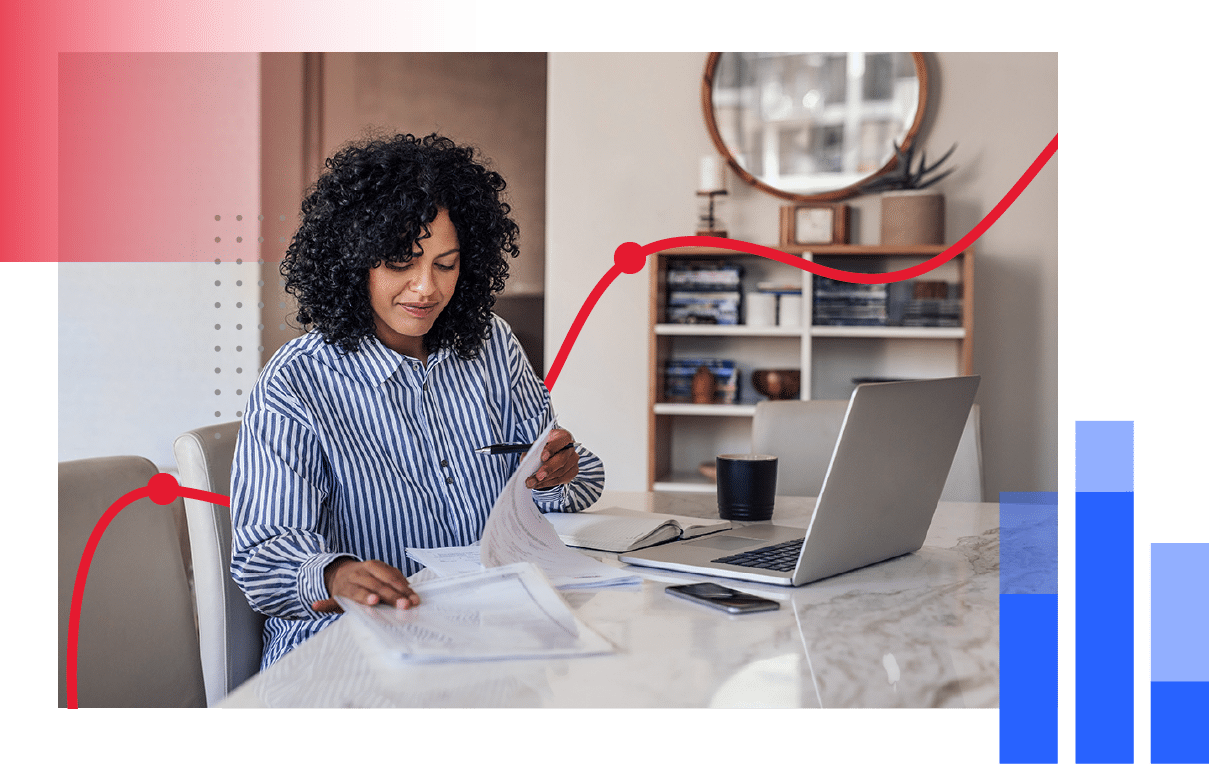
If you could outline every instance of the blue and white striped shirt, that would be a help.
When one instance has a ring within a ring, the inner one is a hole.
[[[233,575],[254,608],[270,616],[266,624],[262,668],[330,623],[337,616],[315,613],[310,603],[328,597],[323,569],[339,556],[381,560],[411,575],[420,567],[405,556],[405,549],[468,545],[479,541],[492,505],[520,461],[520,455],[479,455],[474,448],[498,442],[531,442],[553,417],[548,391],[533,371],[508,325],[496,316],[491,336],[476,359],[468,362],[446,348],[431,354],[426,365],[393,351],[374,338],[364,340],[357,352],[345,355],[314,332],[291,341],[275,354],[251,391],[238,437],[232,475]],[[579,475],[567,485],[532,493],[541,511],[579,511],[597,501],[604,486],[604,468],[599,458],[579,446]]]

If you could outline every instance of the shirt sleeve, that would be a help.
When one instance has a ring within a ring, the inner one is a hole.
[[[559,426],[550,401],[549,391],[535,373],[518,341],[504,322],[497,321],[496,330],[504,332],[515,408],[518,418],[514,440],[519,443],[533,441],[551,421]],[[604,488],[605,472],[602,460],[583,445],[579,445],[574,448],[579,457],[579,470],[577,476],[569,483],[549,489],[531,491],[534,501],[541,512],[577,512],[592,506],[599,498]]]
[[[326,566],[335,559],[352,555],[331,552],[324,533],[330,521],[322,509],[329,492],[330,481],[317,437],[307,425],[283,412],[255,409],[246,413],[238,438],[233,466],[231,506],[233,532],[232,575],[254,609],[268,615],[292,619],[317,619],[325,616],[312,610],[311,603],[328,597],[323,573]]]

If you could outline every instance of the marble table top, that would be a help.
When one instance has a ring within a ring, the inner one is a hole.
[[[612,655],[556,660],[529,660],[410,666],[379,656],[357,624],[342,618],[225,698],[224,707],[556,707],[571,708],[808,707],[839,708],[958,707],[997,708],[999,700],[999,529],[997,503],[940,503],[922,550],[797,588],[719,580],[723,584],[780,601],[780,610],[733,616],[669,597],[662,590],[668,585],[709,579],[625,565],[644,579],[641,584],[617,589],[562,592],[576,615],[618,648]],[[698,516],[716,516],[713,494],[605,492],[598,505]],[[774,522],[805,527],[815,502],[812,498],[778,497]]]

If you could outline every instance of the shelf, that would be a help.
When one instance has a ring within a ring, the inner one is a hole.
[[[871,326],[812,326],[809,333],[813,337],[878,338],[907,339],[963,339],[967,336],[963,327],[893,327]]]
[[[654,414],[659,415],[717,416],[744,417],[752,417],[755,412],[755,405],[735,404],[703,404],[681,403],[657,403],[653,405]]]
[[[698,473],[682,472],[678,471],[664,476],[654,482],[653,491],[666,491],[708,493],[716,493],[716,484],[708,480]]]
[[[924,257],[933,257],[946,251],[950,245],[892,245],[816,244],[802,244],[783,246],[767,245],[773,248],[790,255],[801,256],[808,253],[815,256]],[[674,257],[693,258],[759,257],[741,250],[724,247],[706,247],[692,246],[672,248],[661,251],[660,255]]]
[[[667,336],[711,336],[724,337],[747,336],[784,337],[795,337],[800,338],[803,334],[803,327],[782,327],[778,326],[762,327],[739,325],[683,324],[656,324],[654,330],[656,335]]]
[[[717,488],[697,473],[697,463],[718,453],[748,450],[758,398],[744,385],[740,404],[700,404],[663,402],[668,396],[666,369],[671,362],[688,358],[719,358],[733,361],[746,377],[757,368],[801,369],[801,398],[846,400],[851,392],[853,378],[919,378],[973,374],[974,304],[974,248],[965,248],[922,279],[960,283],[962,297],[960,326],[812,326],[813,302],[812,276],[801,268],[799,258],[856,273],[887,273],[914,267],[949,250],[949,245],[874,245],[822,244],[775,248],[789,256],[782,261],[732,249],[723,242],[721,247],[685,247],[657,252],[649,258],[648,427],[647,482],[653,491],[713,492]],[[687,260],[743,265],[742,291],[747,294],[764,282],[803,285],[802,325],[794,327],[668,323],[668,271]]]
[[[850,256],[895,257],[909,256],[924,257],[933,257],[946,251],[950,245],[896,245],[890,246],[878,245],[830,244],[804,244],[778,248],[787,253],[797,255],[810,254],[814,256]]]

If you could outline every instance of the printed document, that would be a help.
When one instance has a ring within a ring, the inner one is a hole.
[[[341,597],[336,598],[346,613],[377,638],[388,654],[410,661],[433,662],[572,657],[612,653],[613,646],[576,617],[538,569],[529,563],[516,563],[454,577],[435,579],[412,585],[424,604],[403,611],[386,605],[369,606]]]
[[[479,548],[481,562],[485,569],[526,561],[535,563],[556,587],[565,589],[639,582],[639,578],[566,546],[534,503],[531,491],[523,482],[539,468],[541,451],[553,427],[553,422],[539,437],[527,453],[499,496],[487,521]]]
[[[410,549],[406,551],[408,557],[425,566],[426,570],[438,576],[451,576],[484,570],[479,545],[457,547],[425,548]],[[561,590],[623,586],[640,583],[640,577],[605,563],[593,564],[599,562],[589,557],[584,557],[588,562],[583,564],[590,567],[577,568],[562,576],[546,575],[552,585]]]

